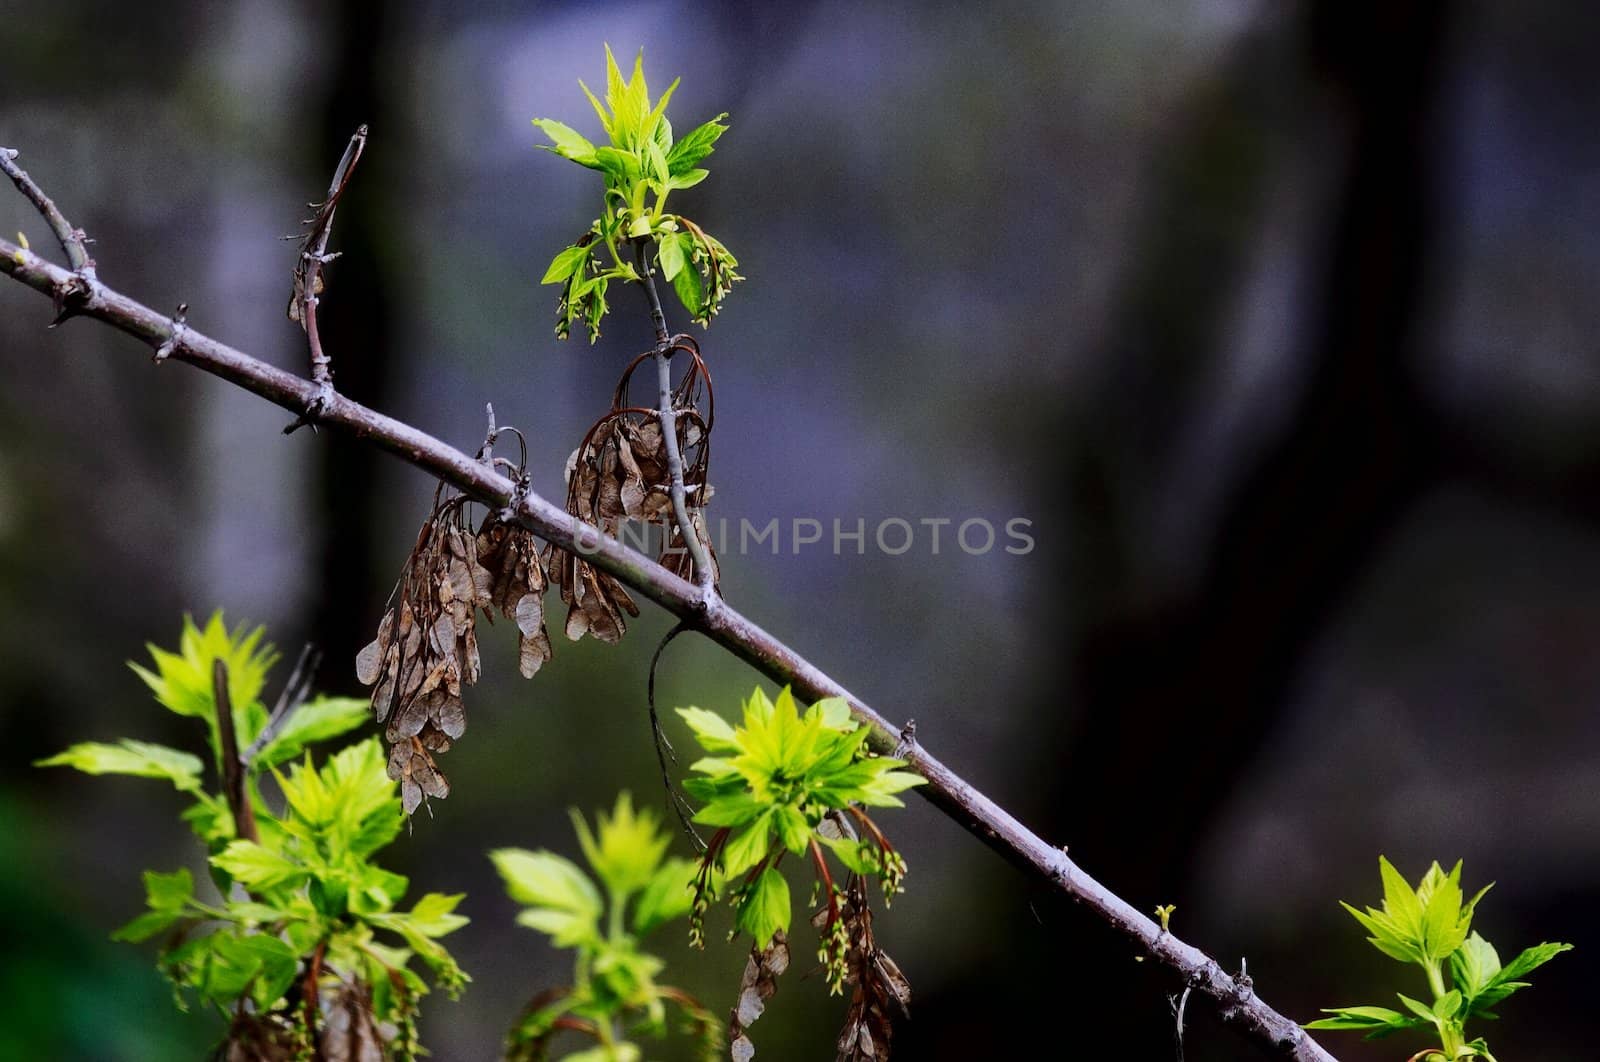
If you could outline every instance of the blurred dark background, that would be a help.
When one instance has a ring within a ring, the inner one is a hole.
[[[534,115],[595,129],[575,79],[601,82],[603,40],[626,59],[642,44],[653,88],[684,77],[670,111],[680,132],[724,109],[733,117],[705,185],[673,198],[739,254],[747,277],[704,342],[720,395],[713,517],[867,523],[869,544],[723,556],[726,596],[894,719],[916,718],[925,745],[1142,909],[1175,902],[1174,929],[1252,976],[1266,1000],[1304,1021],[1325,1005],[1387,1001],[1401,969],[1371,950],[1335,900],[1376,901],[1379,852],[1409,873],[1462,856],[1469,883],[1497,880],[1477,924],[1505,953],[1545,938],[1576,941],[1486,1032],[1501,1059],[1586,1058],[1600,875],[1600,148],[1594,66],[1600,8],[1551,0],[1184,0],[1109,4],[148,2],[0,2],[0,139],[91,235],[105,281],[230,343],[302,371],[303,337],[285,317],[294,230],[359,121],[373,139],[337,226],[324,318],[341,390],[469,449],[482,438],[484,401],[529,434],[536,490],[559,497],[563,462],[650,327],[626,290],[599,346],[555,342],[544,266],[596,211],[595,177],[535,149]],[[308,638],[327,649],[322,688],[357,694],[350,659],[371,633],[433,488],[412,470],[334,433],[280,435],[284,412],[81,320],[48,332],[45,301],[11,284],[0,299],[0,1056],[143,1061],[199,1057],[218,1025],[174,1010],[145,950],[105,939],[140,907],[139,870],[200,864],[170,790],[28,766],[74,741],[128,735],[190,745],[196,736],[151,703],[122,662],[175,639],[182,611],[261,621],[290,654]],[[461,1002],[429,1001],[423,1035],[440,1059],[489,1059],[524,998],[564,977],[564,961],[512,918],[484,852],[502,844],[575,851],[565,809],[659,795],[642,705],[647,656],[669,620],[651,608],[620,648],[565,643],[533,684],[515,679],[509,631],[491,630],[467,736],[447,760],[457,790],[391,852],[418,889],[466,890],[473,923],[449,942],[476,980]],[[1078,908],[1018,874],[921,802],[884,818],[912,861],[907,894],[878,928],[919,992],[901,1058],[1172,1057],[1171,982]],[[762,1059],[826,1058],[843,1009],[799,963],[756,1032]],[[898,557],[873,548],[870,529],[893,518],[1031,519],[1032,552],[971,555],[926,536]],[[683,638],[665,658],[662,699],[730,710],[755,676],[710,646]],[[744,960],[734,947],[693,954],[665,940],[675,979],[725,1010]],[[1189,1011],[1188,1059],[1256,1057],[1197,1000]],[[1340,1058],[1401,1059],[1423,1044],[1322,1035]],[[0,226],[50,248],[38,216],[6,188]]]

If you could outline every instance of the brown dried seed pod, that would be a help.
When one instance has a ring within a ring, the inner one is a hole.
[[[320,1034],[321,1055],[325,1062],[383,1062],[389,1054],[387,1043],[374,1015],[370,988],[362,982],[353,980],[340,984],[327,1002]]]
[[[547,583],[543,562],[534,535],[524,527],[506,525],[491,516],[479,532],[477,543],[478,554],[490,577],[487,599],[506,618],[515,622],[519,632],[519,671],[525,678],[532,678],[553,653],[544,621],[543,598]]]
[[[685,547],[682,536],[675,522],[669,518],[665,526],[664,548],[657,562],[674,574],[687,581],[694,581],[693,557]],[[703,510],[692,508],[690,516],[691,523],[710,563],[713,586],[720,586],[720,566],[712,545]]]
[[[865,878],[853,874],[839,902],[840,917],[846,925],[846,983],[852,987],[851,1003],[837,1042],[837,1062],[872,1062],[890,1058],[894,1016],[907,1017],[911,994],[910,984],[893,959],[875,944]],[[813,922],[826,919],[828,912],[824,909]]]
[[[728,1031],[731,1058],[738,1062],[748,1062],[757,1053],[747,1030],[763,1015],[766,1003],[776,992],[778,979],[788,968],[790,956],[786,935],[780,930],[765,950],[752,946],[741,980],[738,1000],[730,1016]]]
[[[400,579],[396,599],[381,620],[377,637],[357,655],[357,679],[373,687],[373,710],[391,744],[390,775],[402,781],[402,796],[408,815],[423,796],[443,796],[449,788],[428,751],[442,752],[464,732],[466,720],[460,688],[475,683],[482,672],[474,622],[477,608],[489,608],[491,577],[478,562],[477,540],[464,521],[464,499],[454,498],[436,506],[423,526]]]

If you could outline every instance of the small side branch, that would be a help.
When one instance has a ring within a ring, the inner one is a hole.
[[[667,329],[663,310],[654,280],[654,263],[649,260],[648,240],[641,240],[635,245],[639,270],[650,305],[657,342],[653,355],[657,366],[658,382],[657,415],[667,456],[670,498],[677,530],[691,558],[696,585],[708,602],[715,596],[713,567],[688,511],[683,462],[679,443],[671,377],[671,360],[675,347]]]
[[[81,311],[94,297],[98,283],[95,264],[87,251],[89,239],[83,230],[72,225],[52,200],[15,161],[19,153],[14,149],[0,147],[0,168],[46,220],[68,260],[72,274],[57,283],[51,292],[56,311],[54,325]]]
[[[216,659],[213,668],[213,684],[221,773],[224,793],[234,820],[236,837],[259,843],[259,834],[246,783],[246,765],[238,747],[229,687],[229,673],[227,665],[222,659]]]
[[[308,340],[311,380],[319,387],[319,396],[297,421],[285,429],[285,434],[315,420],[333,394],[331,360],[323,348],[317,322],[317,309],[324,286],[323,267],[336,256],[326,252],[336,209],[364,149],[368,134],[367,126],[362,124],[352,136],[336,168],[325,201],[312,205],[313,217],[304,222],[308,229],[301,241],[299,256],[294,273],[294,286],[287,312],[289,317],[302,325]]]
[[[315,673],[320,665],[322,653],[311,643],[306,643],[303,647],[287,682],[259,735],[243,753],[241,757],[244,767],[248,768],[260,752],[276,735],[284,723],[309,697]]]

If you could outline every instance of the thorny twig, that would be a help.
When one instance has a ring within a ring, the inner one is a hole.
[[[1210,956],[1176,937],[1077,866],[1062,849],[1047,842],[917,743],[903,753],[909,768],[928,780],[916,791],[1014,865],[1047,882],[1115,928],[1136,947],[1220,1005],[1223,1019],[1277,1056],[1302,1062],[1330,1062],[1333,1057],[1295,1023],[1240,985]],[[802,700],[844,697],[854,718],[869,730],[869,747],[885,755],[895,748],[900,736],[887,720],[836,680],[732,607],[705,608],[701,590],[530,490],[520,498],[512,514],[517,522],[561,549],[582,552],[586,561],[646,596],[780,685],[789,685]],[[319,419],[324,424],[344,428],[489,507],[507,507],[517,488],[515,483],[470,456],[411,426],[335,394]],[[176,340],[172,355],[289,410],[303,410],[321,392],[318,386],[191,329]],[[130,335],[153,349],[173,338],[170,320],[163,314],[103,285],[81,312]],[[0,271],[46,296],[75,275],[0,238]]]
[[[284,429],[286,435],[309,423],[315,430],[315,420],[334,393],[330,359],[323,349],[317,322],[317,309],[323,286],[322,267],[336,256],[328,253],[327,246],[336,209],[364,149],[368,134],[367,126],[363,123],[353,134],[336,168],[325,200],[319,204],[310,204],[315,214],[304,223],[308,228],[301,240],[288,316],[302,325],[306,333],[309,347],[311,381],[318,385],[319,393],[295,421]]]

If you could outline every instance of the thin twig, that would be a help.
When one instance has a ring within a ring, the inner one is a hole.
[[[334,391],[330,360],[322,345],[317,321],[317,310],[323,285],[322,272],[325,264],[337,255],[328,255],[327,248],[337,207],[364,149],[368,134],[367,126],[363,123],[352,136],[336,168],[325,201],[312,205],[314,216],[306,222],[308,229],[302,239],[294,276],[294,286],[288,310],[289,317],[302,325],[308,340],[311,380],[319,386],[319,396],[293,423],[284,429],[287,434],[308,423],[315,427],[315,418]]]
[[[676,413],[671,380],[671,360],[675,347],[667,330],[663,309],[654,282],[654,265],[649,259],[647,239],[636,243],[636,254],[644,288],[650,304],[657,344],[653,354],[658,372],[658,398],[657,415],[666,451],[669,476],[669,491],[675,521],[681,538],[690,555],[696,585],[709,602],[715,593],[713,572],[709,558],[688,512],[683,464],[677,432]]]
[[[1180,996],[1169,997],[1169,1004],[1173,1012],[1175,1021],[1175,1040],[1176,1062],[1184,1062],[1185,1058],[1184,1038],[1185,1028],[1185,1012],[1193,986],[1186,984]]]
[[[321,1062],[324,1056],[318,1033],[318,1018],[320,1014],[320,981],[327,944],[327,939],[319,941],[307,964],[307,969],[303,984],[304,1011],[308,1034],[312,1049],[312,1062]]]
[[[1278,1056],[1304,1062],[1328,1062],[1332,1057],[1292,1021],[1243,988],[1210,956],[1177,938],[1079,868],[1062,850],[1046,842],[917,744],[902,753],[911,768],[929,781],[916,791],[1012,863],[1085,906],[1121,933],[1131,944],[1220,1005],[1223,1019]],[[901,742],[896,728],[830,676],[731,607],[719,602],[708,610],[701,590],[529,490],[507,512],[515,521],[560,548],[572,551],[653,601],[805,701],[834,696],[845,698],[855,719],[869,730],[871,748],[887,755]],[[154,347],[175,339],[172,358],[189,363],[289,410],[304,409],[320,390],[316,384],[270,365],[191,329],[174,338],[169,317],[104,286],[83,312]],[[346,429],[432,477],[440,478],[480,503],[498,510],[511,504],[518,486],[472,457],[409,425],[335,394],[321,417],[322,423]],[[0,238],[0,272],[46,295],[72,274]]]
[[[676,764],[676,756],[660,722],[655,696],[655,685],[657,668],[663,652],[671,641],[689,629],[686,623],[680,621],[664,636],[652,655],[647,676],[647,700],[650,724],[663,786],[672,808],[683,830],[700,853],[706,852],[706,844],[692,824],[693,809],[689,806],[673,780],[667,763],[669,756]]]
[[[46,220],[65,254],[72,270],[88,279],[93,279],[95,264],[86,249],[88,239],[85,233],[70,224],[55,204],[15,161],[18,156],[17,150],[0,147],[0,168]]]
[[[260,752],[276,735],[283,724],[308,698],[316,672],[320,664],[322,654],[313,643],[306,643],[303,647],[289,678],[260,733],[241,757],[245,767],[249,766]]]
[[[50,292],[56,312],[52,327],[81,311],[94,299],[98,285],[95,263],[87,251],[87,243],[91,242],[83,230],[75,227],[68,221],[53,201],[15,161],[19,153],[14,149],[0,147],[0,168],[46,220],[68,260],[72,273],[62,278]]]
[[[246,784],[246,769],[238,747],[229,687],[229,671],[225,661],[219,658],[214,661],[213,672],[214,705],[218,735],[218,749],[223,788],[235,825],[235,831],[238,838],[258,843],[260,839]]]

